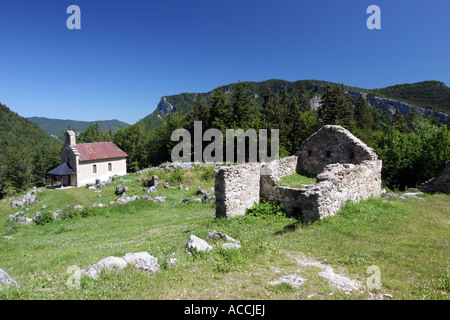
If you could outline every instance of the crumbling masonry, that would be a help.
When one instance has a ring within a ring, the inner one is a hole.
[[[246,209],[251,207],[255,203],[259,203],[261,198],[279,201],[287,214],[301,217],[304,222],[313,222],[335,214],[349,200],[358,201],[372,197],[379,197],[381,193],[381,174],[382,164],[375,152],[347,130],[339,126],[326,125],[308,138],[301,146],[296,155],[265,163],[254,163],[220,167],[216,171],[215,182],[216,204],[216,217],[232,217],[245,214]],[[282,178],[295,172],[303,174],[316,176],[316,183],[300,189],[280,186],[276,183]]]

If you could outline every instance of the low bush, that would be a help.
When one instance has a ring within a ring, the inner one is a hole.
[[[246,214],[253,216],[257,216],[268,217],[270,216],[281,217],[285,216],[285,214],[282,210],[282,208],[280,204],[274,201],[261,200],[260,204],[253,203],[255,204],[250,208],[246,209]]]
[[[81,217],[81,212],[75,209],[68,207],[70,208],[65,208],[61,214],[61,219],[64,220],[70,220],[75,219]]]
[[[37,225],[44,225],[48,223],[50,223],[54,221],[54,218],[52,213],[48,211],[47,211],[40,213],[35,222],[36,222]]]

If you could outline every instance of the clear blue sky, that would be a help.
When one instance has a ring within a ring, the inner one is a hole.
[[[36,1],[0,0],[0,101],[21,116],[36,116],[91,121],[115,118],[132,124],[154,111],[161,97],[186,92],[207,92],[220,85],[240,81],[261,81],[269,79],[299,80],[306,79],[326,80],[366,88],[376,88],[396,84],[438,79],[450,86],[450,0],[409,1],[391,0],[324,0],[320,1],[282,0],[271,1],[261,0],[180,0],[107,0],[42,0]],[[367,7],[373,3],[381,8],[381,30],[370,30],[366,27]],[[81,10],[81,30],[67,30],[67,7],[72,4],[78,5]]]

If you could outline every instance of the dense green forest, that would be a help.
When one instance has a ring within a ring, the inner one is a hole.
[[[42,186],[48,183],[45,173],[59,164],[60,155],[62,148],[62,143],[56,139],[47,135],[41,128],[13,112],[7,106],[0,104],[0,198],[5,195],[13,195],[33,186]]]
[[[127,167],[129,172],[171,161],[171,151],[180,141],[171,141],[172,131],[180,128],[187,129],[193,137],[194,121],[202,121],[202,131],[216,127],[226,136],[225,129],[279,129],[280,145],[280,157],[294,154],[304,140],[325,124],[336,124],[345,127],[376,151],[383,163],[382,179],[385,186],[394,189],[414,187],[441,172],[450,153],[450,136],[446,125],[438,119],[420,116],[414,112],[404,115],[397,111],[392,117],[387,111],[370,105],[362,96],[357,100],[343,93],[349,88],[343,85],[307,80],[290,83],[280,80],[269,80],[263,83],[241,82],[216,88],[211,92],[203,94],[184,94],[175,96],[180,101],[167,99],[179,111],[155,117],[156,112],[133,125],[119,128],[117,132],[102,129],[99,123],[92,123],[83,131],[78,133],[77,143],[105,141],[112,141],[128,154]],[[40,128],[1,105],[0,124],[0,197],[17,193],[29,187],[43,185],[47,182],[45,173],[59,164],[59,156],[62,146],[57,140],[46,135]],[[425,90],[421,93],[408,96],[419,103],[424,96],[430,96],[429,101],[440,101],[447,98],[432,98],[433,91]],[[411,89],[407,84],[386,89],[386,94],[399,95]],[[311,107],[311,97],[319,95],[323,99],[317,110]],[[441,106],[448,107],[448,103],[435,102]],[[432,85],[439,87],[439,83],[432,81]],[[211,143],[204,141],[204,147]],[[427,88],[430,83],[422,83]]]

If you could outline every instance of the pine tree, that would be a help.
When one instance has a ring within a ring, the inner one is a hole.
[[[276,116],[278,105],[278,101],[277,97],[269,87],[267,87],[265,93],[263,97],[262,110],[261,114],[262,118],[262,124],[264,128],[269,128],[275,121],[276,123]]]
[[[255,116],[255,107],[252,99],[251,99],[249,90],[244,82],[238,82],[233,93],[231,105],[231,109],[232,113],[231,118],[231,128],[239,128],[244,130],[248,129],[251,125],[252,120]]]
[[[354,111],[354,115],[356,122],[357,126],[361,129],[367,131],[372,129],[374,123],[374,119],[368,103],[367,101],[362,94],[361,94],[359,98],[355,104]]]
[[[322,101],[318,109],[318,117],[320,121],[323,125],[335,124],[336,122],[338,111],[337,99],[337,95],[336,88],[327,84],[326,91],[322,97]]]
[[[393,127],[401,132],[406,132],[407,130],[407,124],[405,118],[398,108],[396,108],[391,121]]]
[[[209,121],[208,128],[215,128],[223,131],[226,127],[229,121],[228,116],[228,110],[226,104],[226,97],[224,92],[220,88],[216,88],[213,92],[211,98],[211,106],[209,112]]]
[[[305,85],[303,85],[301,89],[300,97],[298,103],[299,107],[301,112],[306,112],[311,110],[311,105],[310,96],[307,90]]]
[[[331,86],[327,85],[327,90],[322,98],[322,102],[318,110],[318,116],[322,124],[325,125],[329,124],[332,125],[342,125],[348,127],[352,127],[353,117],[353,109],[351,104],[348,100],[345,94],[343,85]]]
[[[290,116],[295,108],[295,106],[290,98],[286,88],[284,88],[281,95],[281,99],[280,99],[276,117],[276,124],[279,130],[280,146],[289,153],[292,147],[291,142],[289,138],[291,134],[291,130],[293,125],[292,118],[291,120]]]
[[[113,135],[112,131],[111,129],[107,129],[109,130],[105,131],[105,133],[103,137],[103,141],[107,141],[108,142],[112,141]]]
[[[197,94],[194,105],[194,120],[197,121],[202,121],[204,127],[205,126],[209,123],[209,110],[208,106],[205,102],[200,94]]]
[[[85,143],[102,142],[104,137],[101,131],[100,125],[96,121],[95,123],[91,123],[83,132],[81,132],[77,139],[80,143]]]

